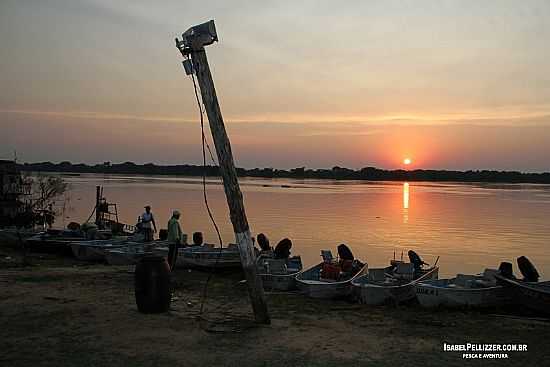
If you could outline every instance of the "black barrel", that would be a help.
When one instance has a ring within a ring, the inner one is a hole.
[[[159,313],[168,311],[171,301],[170,274],[170,268],[164,257],[158,256],[146,256],[140,260],[135,269],[135,293],[136,303],[139,311],[143,313]]]

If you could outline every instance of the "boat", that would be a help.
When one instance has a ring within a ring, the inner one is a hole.
[[[71,247],[73,243],[85,241],[102,240],[124,239],[137,234],[135,226],[129,225],[119,222],[117,204],[109,203],[103,195],[102,187],[96,186],[96,204],[91,214],[96,214],[95,222],[90,222],[92,215],[81,225],[75,222],[69,223],[66,229],[56,229],[50,228],[44,231],[38,233],[26,239],[28,246],[32,251],[41,252],[53,252],[69,254],[75,254]]]
[[[86,240],[86,235],[82,230],[59,229],[48,229],[30,237],[25,240],[26,244],[30,250],[35,252],[58,253],[72,254],[70,244],[75,241],[82,241]]]
[[[300,256],[290,256],[290,250],[292,243],[290,240],[285,238],[276,246],[274,250],[267,249],[260,252],[257,258],[257,270],[258,274],[262,279],[264,290],[288,291],[296,289],[296,276],[302,269],[302,262]]]
[[[105,260],[105,258],[107,251],[128,246],[128,238],[123,237],[107,240],[91,240],[71,242],[69,245],[75,258],[84,261],[100,261]]]
[[[426,265],[414,251],[410,250],[408,254],[411,262],[405,262],[402,260],[391,260],[390,266],[383,268],[373,268],[368,270],[368,273],[356,278],[352,282],[355,291],[355,295],[360,303],[372,305],[381,305],[390,303],[397,304],[415,299],[416,295],[415,286],[419,282],[431,279],[437,279],[439,267],[437,267],[438,257],[433,266],[426,268],[422,267]]]
[[[143,257],[149,255],[159,255],[156,251],[156,246],[162,247],[167,245],[165,241],[139,242],[127,241],[124,245],[113,249],[107,249],[104,256],[106,261],[109,265],[135,265]]]
[[[523,279],[518,279],[514,277],[511,269],[511,265],[509,262],[509,271],[502,271],[495,276],[498,282],[509,289],[512,293],[514,304],[525,307],[535,312],[546,315],[550,315],[550,281],[539,282],[540,275],[534,266],[524,255],[517,259],[518,266],[523,276]]]
[[[15,246],[20,245],[23,241],[23,243],[29,238],[33,236],[42,232],[42,230],[35,229],[31,228],[23,228],[9,227],[7,228],[0,228],[0,243],[4,245]]]
[[[202,244],[204,245],[180,247],[178,251],[178,255],[175,266],[189,268],[226,269],[240,269],[242,268],[239,250],[236,244],[230,244],[226,247],[217,247],[211,244]]]
[[[187,234],[182,233],[182,242],[184,245],[178,247],[178,254],[175,267],[205,269],[242,269],[239,249],[236,244],[230,244],[225,247],[221,247],[211,244],[203,242],[203,237],[201,232],[195,232],[193,235],[193,245],[187,245]],[[154,241],[156,244],[153,250],[155,254],[159,256],[168,257],[170,243],[166,241]]]
[[[496,276],[500,270],[492,269],[485,269],[483,273],[475,275],[463,274],[458,274],[453,278],[447,279],[429,280],[421,281],[416,284],[416,296],[421,306],[426,307],[437,307],[441,306],[450,307],[493,307],[511,302],[511,293],[506,287],[497,284]]]
[[[354,258],[347,246],[343,245],[338,245],[338,252],[340,260],[335,260],[330,250],[322,250],[321,255],[324,261],[296,275],[296,286],[301,293],[313,298],[327,299],[344,298],[351,296],[352,292],[352,281],[366,273],[368,269],[368,265],[362,263]]]
[[[240,253],[236,244],[230,244],[226,247],[217,247],[212,244],[205,243],[200,245],[187,245],[178,249],[178,255],[176,261],[176,267],[186,268],[209,269],[242,269],[240,257]],[[167,257],[169,250],[169,243],[164,246],[156,247],[154,251],[157,255]]]

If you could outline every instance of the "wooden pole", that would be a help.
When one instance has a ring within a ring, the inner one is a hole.
[[[200,88],[202,96],[202,100],[205,107],[217,154],[220,170],[223,180],[224,188],[230,212],[230,216],[239,250],[243,269],[246,276],[248,291],[257,323],[270,324],[270,319],[264,294],[262,280],[257,274],[256,261],[252,239],[244,207],[243,196],[238,182],[236,170],[232,154],[230,142],[226,132],[206,54],[204,47],[190,51],[190,55]]]
[[[95,224],[99,227],[100,225],[101,219],[99,206],[101,197],[100,190],[101,189],[100,186],[96,186],[96,202],[95,206],[96,216]]]

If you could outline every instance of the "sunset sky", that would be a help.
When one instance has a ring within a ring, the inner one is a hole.
[[[215,18],[220,41],[207,49],[220,103],[238,166],[287,168],[301,166],[320,168],[333,166],[399,168],[406,157],[412,160],[411,168],[466,169],[510,169],[526,171],[550,171],[550,2],[546,1],[277,1],[219,1],[1,0],[0,5],[1,50],[0,69],[0,157],[11,157],[16,149],[21,161],[124,162],[169,164],[200,163],[200,130],[192,83],[181,68],[181,59],[173,40],[190,26]]]

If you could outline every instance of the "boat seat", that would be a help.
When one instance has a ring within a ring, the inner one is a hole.
[[[301,257],[299,256],[294,256],[290,258],[289,258],[287,262],[287,271],[290,273],[294,273],[300,271],[302,268],[302,264]]]
[[[381,268],[380,269],[376,268],[372,269],[369,269],[368,272],[368,279],[371,281],[379,282],[383,282],[385,279],[385,269]]]
[[[495,275],[498,274],[498,270],[494,269],[485,269],[482,275],[484,279],[485,279],[492,282],[496,282],[496,280]]]
[[[269,272],[272,274],[287,274],[287,268],[286,261],[283,259],[267,259],[269,260],[264,260],[264,264],[267,263],[269,267]],[[265,269],[266,265],[264,265]]]
[[[395,269],[394,274],[396,278],[407,279],[413,279],[414,275],[414,264],[412,263],[398,263]]]
[[[454,282],[457,286],[465,288],[471,288],[472,286],[472,282],[476,280],[476,277],[472,275],[464,274],[457,274],[457,275]]]

